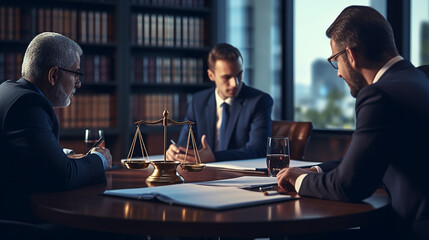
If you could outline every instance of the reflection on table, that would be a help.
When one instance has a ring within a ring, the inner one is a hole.
[[[323,200],[303,197],[296,200],[221,211],[216,211],[180,206],[170,205],[154,201],[142,201],[99,195],[107,189],[115,189],[147,187],[145,180],[151,173],[152,167],[141,170],[118,169],[106,173],[108,184],[91,186],[66,192],[39,194],[32,196],[33,212],[38,216],[46,221],[75,228],[86,229],[109,232],[158,236],[205,237],[215,237],[219,236],[232,237],[263,237],[315,233],[339,230],[352,227],[373,225],[378,223],[385,215],[389,208],[388,196],[384,190],[379,189],[369,198],[360,203],[349,203]],[[213,168],[206,168],[202,172],[194,173],[184,172],[179,169],[179,173],[185,178],[186,182],[194,182],[229,178],[249,175],[248,171],[244,173],[226,171]],[[255,171],[254,175],[265,176]]]

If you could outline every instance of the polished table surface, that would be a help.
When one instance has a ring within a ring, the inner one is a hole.
[[[359,203],[349,203],[302,197],[296,200],[281,202],[221,211],[217,211],[167,204],[154,201],[144,201],[100,195],[104,190],[143,187],[147,187],[145,180],[152,171],[152,167],[142,170],[117,169],[106,173],[107,185],[96,185],[65,192],[38,194],[32,196],[33,211],[35,215],[49,222],[76,228],[128,234],[147,234],[155,236],[171,236],[194,237],[198,236],[255,237],[264,237],[284,235],[309,234],[332,231],[359,226],[364,227],[379,223],[389,209],[389,200],[386,191],[379,189],[372,196]],[[236,177],[250,174],[241,172],[230,172],[206,167],[202,172],[192,173],[183,172],[179,166],[178,170],[187,182],[193,182]]]

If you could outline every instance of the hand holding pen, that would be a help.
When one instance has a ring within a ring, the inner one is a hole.
[[[90,149],[87,153],[86,155],[90,154],[92,149],[96,147],[99,147],[102,143],[104,141],[104,137],[102,135],[98,140]]]

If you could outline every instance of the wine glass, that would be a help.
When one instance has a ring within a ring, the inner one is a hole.
[[[290,162],[289,143],[289,139],[286,137],[268,137],[267,146],[267,154],[266,159],[269,176],[275,177],[280,170],[284,168],[289,167]]]
[[[90,150],[97,141],[102,137],[104,137],[104,133],[103,130],[99,129],[86,129],[85,132],[85,141],[84,139],[85,145],[85,152],[89,152]]]

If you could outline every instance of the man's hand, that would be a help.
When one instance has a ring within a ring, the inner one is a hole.
[[[183,164],[185,162],[185,158],[186,148],[185,148],[181,146],[176,146],[172,143],[166,153],[167,160],[179,161]],[[214,162],[215,160],[214,154],[209,146],[206,142],[206,135],[203,135],[201,139],[202,147],[198,152],[202,162]],[[187,154],[186,163],[194,163],[196,162],[196,158],[194,150],[189,149]]]
[[[203,135],[201,139],[202,147],[203,148],[199,150],[199,154],[202,162],[215,162],[216,160],[214,155],[210,147],[206,142],[206,135]]]
[[[277,179],[279,188],[281,191],[288,192],[295,192],[295,182],[298,177],[302,174],[307,174],[305,173],[313,172],[313,170],[307,169],[309,170],[300,169],[302,168],[288,167],[290,168],[285,168],[280,171],[277,175]]]
[[[108,165],[108,170],[112,168],[112,157],[110,152],[109,149],[102,147],[96,147],[91,149],[91,152],[95,152],[95,151],[100,153],[106,158]]]

